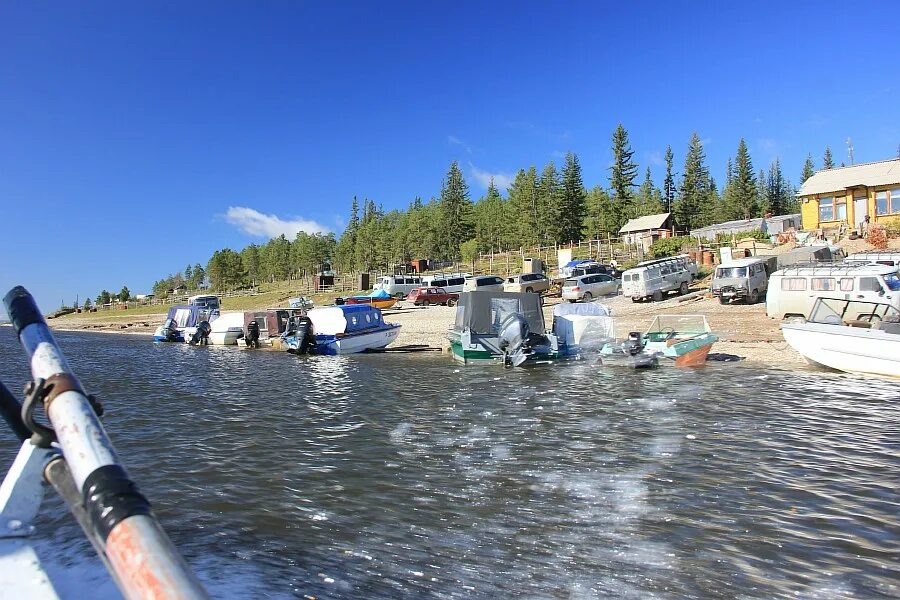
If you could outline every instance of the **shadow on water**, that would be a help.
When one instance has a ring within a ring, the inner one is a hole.
[[[142,337],[60,333],[58,339],[87,387],[102,398],[109,414],[103,420],[124,461],[149,498],[173,539],[217,596],[350,598],[592,597],[897,597],[900,577],[900,450],[896,383],[808,371],[791,373],[721,363],[698,370],[633,371],[598,367],[590,361],[525,369],[462,367],[443,356],[391,355],[307,358],[278,353],[151,343]],[[69,516],[52,516],[41,521],[41,550],[59,573],[100,578],[89,548]],[[0,378],[16,390],[25,379],[24,360],[9,329],[0,329]],[[45,514],[57,513],[61,502],[49,497]],[[10,461],[15,445],[2,446]]]

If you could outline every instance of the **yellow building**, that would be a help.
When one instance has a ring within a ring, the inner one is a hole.
[[[803,183],[798,193],[801,203],[802,226],[804,230],[836,228],[845,223],[849,229],[858,229],[868,215],[872,224],[890,218],[900,218],[900,158],[818,171]]]

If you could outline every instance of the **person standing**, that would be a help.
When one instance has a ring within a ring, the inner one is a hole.
[[[869,228],[870,222],[870,216],[866,215],[863,222],[861,223],[860,232],[862,238],[864,239],[868,237]]]

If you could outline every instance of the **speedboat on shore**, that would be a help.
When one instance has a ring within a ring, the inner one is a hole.
[[[396,340],[399,334],[400,325],[384,323],[380,309],[362,304],[345,305],[315,308],[303,316],[294,318],[291,325],[281,337],[282,344],[288,352],[300,354],[317,354],[328,355],[349,354],[382,349]]]
[[[175,305],[169,308],[166,319],[163,324],[156,329],[153,336],[154,341],[161,342],[183,342],[190,337],[201,322],[210,321],[218,315],[218,310],[196,305]],[[186,336],[185,330],[191,330]]]
[[[815,302],[807,322],[783,323],[781,327],[785,340],[811,364],[846,372],[900,377],[900,312],[889,304],[820,297]]]
[[[532,293],[477,291],[460,294],[455,322],[448,334],[453,358],[465,364],[494,363],[515,366],[564,356],[560,349],[556,335],[545,333],[545,328],[540,295]]]
[[[719,339],[711,330],[705,316],[701,315],[657,315],[644,335],[637,332],[629,333],[628,338],[620,343],[610,343],[604,346],[601,355],[611,358],[624,357],[630,365],[636,368],[646,368],[658,366],[660,359],[667,359],[679,367],[690,367],[703,365],[713,344]]]
[[[359,304],[372,306],[379,309],[385,309],[393,307],[396,303],[397,299],[391,296],[385,290],[376,290],[367,295],[354,296],[343,299],[344,304],[350,305]]]
[[[224,313],[211,322],[211,331],[209,334],[209,343],[215,345],[236,345],[240,339],[244,336],[244,312]]]

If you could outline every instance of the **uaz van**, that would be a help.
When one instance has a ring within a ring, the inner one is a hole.
[[[443,287],[448,293],[462,293],[464,289],[465,278],[471,276],[469,273],[453,273],[445,274],[426,275],[422,278],[423,282],[423,286]]]
[[[423,282],[421,276],[403,275],[395,275],[393,276],[382,276],[373,286],[375,290],[383,290],[392,296],[398,299],[404,299],[412,289],[422,286]]]
[[[774,272],[769,281],[766,305],[767,316],[780,320],[787,317],[808,317],[817,297],[839,298],[888,304],[900,310],[900,279],[894,266],[861,263],[854,265],[790,267]]]
[[[769,274],[766,268],[766,262],[760,258],[744,258],[723,263],[716,268],[711,286],[711,291],[714,296],[719,298],[721,304],[726,304],[734,300],[743,300],[748,304],[755,304],[767,291]],[[774,259],[769,261],[775,263]]]
[[[691,261],[683,257],[673,257],[641,262],[636,267],[626,270],[622,275],[622,292],[624,296],[631,296],[633,303],[649,298],[658,301],[662,300],[665,294],[673,291],[682,294],[686,294],[693,277],[690,267]]]

